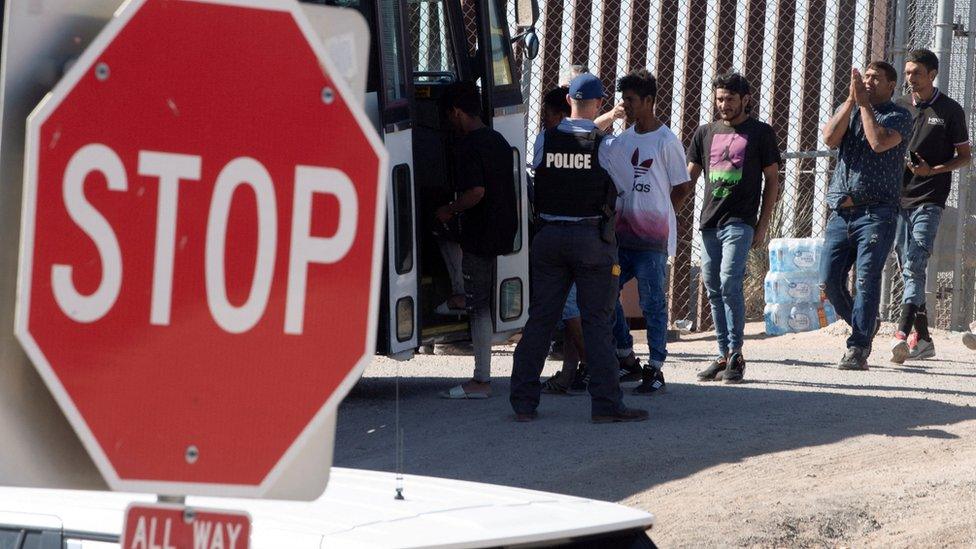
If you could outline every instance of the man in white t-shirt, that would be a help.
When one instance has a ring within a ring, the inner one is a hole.
[[[673,132],[655,117],[656,79],[648,70],[637,70],[619,79],[617,88],[621,93],[626,116],[633,124],[613,140],[607,170],[619,188],[625,189],[618,198],[616,230],[619,249],[620,287],[633,278],[637,278],[641,309],[646,320],[649,360],[643,371],[641,385],[634,390],[634,394],[652,395],[665,390],[665,381],[661,369],[667,356],[666,343],[668,318],[665,291],[667,261],[676,251],[676,210],[692,192],[684,148]],[[618,300],[614,330],[618,357],[628,357],[633,351],[633,340],[621,306]]]

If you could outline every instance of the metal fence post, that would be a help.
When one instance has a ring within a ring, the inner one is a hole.
[[[956,250],[953,273],[953,297],[951,307],[951,328],[955,330],[963,330],[967,328],[969,317],[968,310],[973,298],[972,288],[966,288],[963,273],[966,266],[964,259],[973,250],[968,250],[966,244],[966,228],[970,212],[969,187],[972,183],[973,170],[971,166],[960,170],[957,202],[958,208],[956,239]],[[966,65],[963,106],[967,120],[973,121],[973,103],[976,92],[976,83],[974,83],[974,72],[976,68],[976,2],[970,0],[969,9],[969,18],[967,29]]]
[[[810,0],[804,22],[803,71],[800,86],[801,102],[799,151],[816,151],[818,147],[821,93],[823,73],[823,61],[826,0]],[[813,157],[800,159],[796,164],[797,176],[793,229],[795,236],[803,238],[812,236],[814,221],[813,211],[815,195],[817,158]]]
[[[893,30],[892,45],[891,51],[893,64],[898,72],[898,84],[896,90],[897,94],[903,89],[904,79],[903,69],[905,61],[906,52],[907,4],[907,0],[897,0],[897,5],[895,11],[895,25]]]
[[[686,30],[688,43],[683,72],[683,87],[681,103],[680,138],[686,148],[690,143],[692,135],[699,126],[702,116],[702,100],[701,93],[703,81],[707,5],[703,2],[690,2],[687,7],[687,15]],[[689,200],[676,212],[677,220],[677,251],[673,260],[668,294],[669,322],[694,319],[692,309],[695,304],[692,300],[692,254],[694,202]]]
[[[935,30],[932,49],[939,59],[939,71],[935,82],[936,86],[944,90],[948,90],[950,83],[954,9],[954,0],[939,0],[937,5]],[[930,323],[934,326],[939,322],[937,310],[937,294],[935,290],[938,284],[938,270],[936,262],[929,262],[926,274],[925,300],[928,310]]]
[[[896,93],[901,93],[904,85],[904,67],[907,48],[906,36],[908,11],[907,0],[897,0],[895,11],[895,23],[893,31],[891,48],[893,64],[897,71],[898,77]],[[900,276],[895,256],[892,252],[886,262],[882,277],[881,301],[879,309],[882,320],[892,320],[891,309],[893,298],[892,294],[894,287],[891,280],[896,276]]]

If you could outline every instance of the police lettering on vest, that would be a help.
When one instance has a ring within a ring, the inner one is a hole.
[[[551,129],[546,131],[543,144],[542,160],[535,172],[535,207],[537,212],[548,215],[574,217],[593,217],[604,215],[608,201],[608,192],[616,192],[610,176],[599,164],[598,153],[603,136],[595,130],[587,133],[569,133]]]
[[[592,154],[552,153],[546,153],[545,158],[545,167],[552,168],[591,169],[592,160]]]

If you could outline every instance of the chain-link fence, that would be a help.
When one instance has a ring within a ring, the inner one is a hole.
[[[973,222],[976,205],[973,200],[974,192],[967,192],[976,179],[970,169],[953,173],[953,185],[943,216],[943,220],[930,264],[926,292],[929,323],[943,329],[962,329],[974,319],[974,273],[976,269],[976,226]],[[941,63],[938,87],[967,107],[971,135],[976,121],[972,107],[975,94],[973,33],[976,22],[976,6],[967,0],[953,2],[908,2],[905,8],[904,37],[896,36],[894,43],[895,57],[914,48],[930,48],[940,54]],[[885,271],[882,316],[887,320],[897,320],[904,284],[893,252]],[[949,42],[943,46],[939,41],[940,28]],[[940,11],[947,8],[952,9],[952,13]]]
[[[541,97],[565,79],[571,65],[583,65],[601,78],[608,89],[615,89],[615,80],[631,70],[648,67],[658,78],[657,110],[660,117],[687,146],[696,127],[714,119],[711,83],[714,76],[733,69],[744,74],[753,85],[755,104],[752,115],[773,125],[784,157],[781,176],[781,193],[769,237],[815,237],[823,235],[827,211],[824,198],[835,160],[820,140],[820,127],[847,96],[851,66],[864,67],[870,60],[885,59],[902,71],[905,50],[916,47],[934,47],[939,0],[653,0],[574,0],[542,2],[542,12],[537,27],[541,45],[540,56],[522,65],[527,99],[528,142],[540,131]],[[976,243],[973,220],[975,191],[964,195],[965,204],[959,204],[959,173],[945,219],[958,219],[944,224],[940,241],[956,250],[948,269],[940,259],[931,283],[935,326],[948,326],[955,310],[955,328],[973,319]],[[699,285],[700,243],[698,220],[703,201],[702,184],[678,216],[680,246],[672,264],[669,288],[670,320],[687,320],[700,329],[709,327],[708,306]],[[951,57],[942,87],[957,100],[974,95],[972,59],[970,0],[956,0],[953,20],[963,21],[951,29]],[[756,318],[762,315],[762,280],[768,267],[765,250],[754,250],[750,257],[746,288],[749,317]],[[884,315],[893,319],[899,310],[901,283],[896,267],[887,270]]]

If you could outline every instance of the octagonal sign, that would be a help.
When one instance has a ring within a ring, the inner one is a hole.
[[[308,446],[331,445],[330,415],[360,374],[374,347],[381,263],[386,154],[376,133],[331,64],[299,6],[292,0],[132,0],[125,5],[29,118],[16,327],[18,337],[111,488],[172,494],[265,496]],[[310,440],[324,430],[330,440]]]

